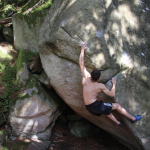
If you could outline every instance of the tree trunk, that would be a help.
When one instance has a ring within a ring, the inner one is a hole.
[[[0,24],[3,24],[12,23],[12,17],[7,18],[1,19],[0,20]]]

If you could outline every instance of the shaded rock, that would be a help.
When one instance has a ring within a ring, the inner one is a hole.
[[[150,70],[149,66],[150,62],[150,33],[149,35],[150,27],[150,19],[148,16],[149,12],[148,3],[147,1],[140,3],[138,1],[132,2],[127,0],[121,1],[113,1],[85,0],[74,1],[64,0],[56,0],[53,4],[41,27],[39,37],[39,49],[42,65],[50,80],[52,86],[67,104],[76,112],[83,117],[91,121],[96,125],[110,133],[122,141],[126,145],[127,145],[133,149],[138,150],[144,149],[149,150],[150,145],[150,141],[149,137],[150,133],[149,127],[150,119],[149,106],[150,98],[150,82],[149,78]],[[116,95],[114,100],[107,97],[101,92],[97,99],[112,102],[119,102],[131,115],[142,114],[142,119],[133,125],[126,119],[118,113],[114,112],[115,116],[125,124],[123,129],[119,128],[116,124],[103,115],[99,118],[88,113],[84,105],[82,91],[82,85],[81,83],[82,77],[78,62],[81,44],[83,42],[87,42],[88,48],[85,52],[85,66],[90,73],[95,68],[102,70],[101,82],[105,83],[115,76],[117,81],[116,88]]]
[[[95,135],[95,136],[99,134],[100,132],[98,128],[93,126],[90,122],[84,119],[80,120],[74,121],[70,121],[68,126],[70,131],[74,136],[79,137],[86,137],[90,136]]]
[[[13,31],[12,27],[5,27],[7,28],[3,28],[3,34],[6,40],[7,41],[11,43],[13,43],[14,39],[13,38]]]
[[[10,123],[12,127],[13,132],[13,136],[27,138],[32,139],[49,140],[51,134],[51,130],[55,122],[55,121],[64,108],[64,105],[62,101],[58,95],[56,94],[54,90],[47,91],[47,90],[42,87],[34,77],[33,77],[26,81],[26,85],[23,87],[27,90],[24,90],[20,99],[17,99],[13,102],[11,102],[10,112],[9,117]]]
[[[46,71],[43,71],[38,78],[38,80],[48,88],[51,89],[52,87],[50,83],[49,79],[45,72]]]
[[[67,119],[70,120],[80,120],[82,117],[77,114],[73,114],[71,115],[67,115]]]

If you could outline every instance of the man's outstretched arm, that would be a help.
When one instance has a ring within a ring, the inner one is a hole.
[[[85,78],[88,76],[90,76],[89,72],[87,71],[84,65],[84,51],[86,50],[86,46],[84,43],[81,47],[81,52],[79,58],[79,63],[81,71],[81,72]]]
[[[106,85],[101,85],[100,87],[103,92],[107,95],[111,97],[114,97],[115,95],[115,91],[116,81],[113,77],[111,81],[113,85],[111,90],[109,90],[104,86]]]

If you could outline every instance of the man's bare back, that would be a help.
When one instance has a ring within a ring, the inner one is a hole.
[[[103,86],[101,83],[93,82],[91,78],[91,77],[84,78],[84,76],[82,81],[83,89],[83,93],[84,101],[85,105],[88,105],[96,101],[97,100],[97,96],[98,94],[101,90],[101,89]]]

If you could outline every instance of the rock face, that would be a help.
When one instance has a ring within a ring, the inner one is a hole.
[[[149,32],[150,26],[150,19],[148,16],[150,9],[148,3],[141,1],[134,1],[132,2],[127,0],[121,1],[101,0],[80,0],[76,1],[72,0],[56,0],[52,6],[40,30],[39,43],[39,50],[43,68],[48,76],[53,87],[65,102],[76,112],[80,115],[89,120],[101,128],[109,132],[128,146],[135,150],[139,150],[143,149],[148,150],[150,146],[150,140],[149,138],[150,132],[149,128],[150,120],[149,106],[150,102],[149,98],[150,96],[150,82],[149,78],[150,70],[149,63],[150,65],[150,42],[150,36]],[[121,128],[108,119],[103,114],[100,118],[89,114],[85,108],[83,101],[81,81],[82,77],[78,63],[78,60],[80,52],[80,47],[82,42],[87,42],[88,48],[85,52],[85,66],[89,72],[94,68],[98,68],[102,71],[101,82],[105,83],[115,76],[117,81],[115,99],[111,99],[107,97],[102,93],[100,93],[98,98],[105,101],[118,102],[130,113],[133,115],[140,114],[142,115],[142,119],[133,125],[124,117],[115,112],[114,112],[117,119],[122,121],[125,127]]]
[[[39,51],[38,46],[38,42],[39,32],[38,32],[45,17],[48,12],[49,9],[51,4],[51,0],[47,2],[47,0],[46,1],[42,1],[40,2],[45,2],[43,5],[38,3],[39,1],[40,0],[36,0],[32,1],[30,0],[19,12],[13,15],[12,20],[14,28],[13,27],[14,33],[14,46],[16,50],[26,49],[31,51],[38,52]]]

